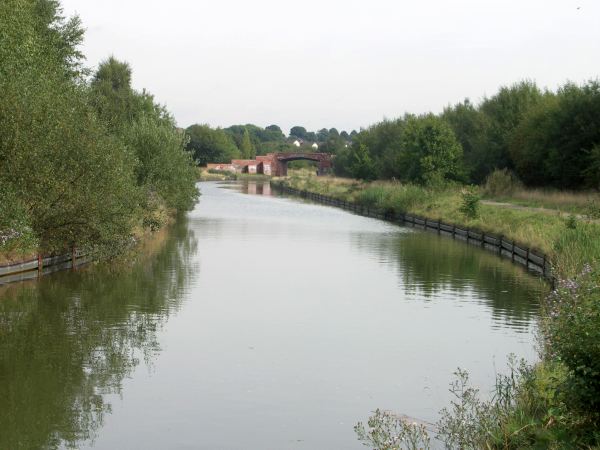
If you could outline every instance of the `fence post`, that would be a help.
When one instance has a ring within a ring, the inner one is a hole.
[[[544,253],[542,260],[543,258],[542,265],[542,273],[545,278],[546,276],[546,256]]]

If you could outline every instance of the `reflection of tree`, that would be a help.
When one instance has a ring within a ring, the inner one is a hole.
[[[135,369],[141,355],[149,361],[160,350],[155,333],[179,307],[183,292],[193,272],[189,258],[195,251],[196,242],[183,218],[172,229],[164,247],[155,256],[141,260],[121,274],[104,267],[77,273],[64,273],[49,277],[38,283],[13,287],[0,302],[0,449],[57,448],[61,443],[75,447],[79,441],[93,437],[96,430],[102,425],[104,414],[110,411],[110,405],[104,401],[103,394],[120,392],[122,380]]]
[[[377,234],[356,236],[355,242],[361,247],[374,251],[377,255],[395,268],[406,292],[410,294],[416,294],[427,299],[436,296],[445,290],[480,299],[493,309],[494,320],[502,320],[509,325],[516,328],[527,326],[537,315],[537,306],[541,293],[545,288],[541,280],[526,273],[519,267],[513,266],[509,261],[500,261],[496,255],[468,246],[464,243],[426,233],[393,234],[383,237]]]

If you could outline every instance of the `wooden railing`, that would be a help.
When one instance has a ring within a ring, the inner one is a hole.
[[[7,265],[0,265],[0,284],[37,278],[43,275],[60,270],[70,269],[74,269],[89,262],[90,258],[85,255],[81,250],[72,250],[69,254],[45,256],[39,255],[37,258]]]

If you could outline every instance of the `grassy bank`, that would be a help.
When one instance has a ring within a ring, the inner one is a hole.
[[[465,198],[463,186],[452,185],[439,189],[388,181],[364,182],[349,179],[330,177],[317,177],[305,171],[298,171],[285,178],[278,179],[284,184],[294,188],[318,193],[384,210],[414,214],[483,231],[492,234],[503,235],[507,238],[540,250],[549,256],[553,264],[556,275],[565,278],[579,273],[585,263],[600,261],[600,223],[594,220],[578,218],[565,213],[564,202],[561,209],[550,210],[514,209],[498,205],[478,203],[476,214],[468,215],[463,210]],[[580,209],[585,200],[581,200],[572,206]],[[474,194],[478,196],[484,196],[484,190],[480,188]],[[552,203],[546,197],[546,206]]]

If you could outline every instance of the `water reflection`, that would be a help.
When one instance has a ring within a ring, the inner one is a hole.
[[[157,333],[169,317],[179,308],[184,294],[192,279],[193,266],[188,260],[195,251],[196,239],[183,218],[174,226],[162,249],[154,256],[140,259],[134,266],[121,273],[113,268],[96,268],[78,273],[59,273],[34,283],[9,286],[0,291],[0,449],[14,449],[55,448],[64,445],[76,447],[79,441],[93,438],[111,409],[105,398],[106,393],[120,393],[123,379],[129,376],[142,359],[150,363],[160,349]]]
[[[391,227],[387,233],[351,232],[351,243],[359,250],[376,256],[382,266],[392,267],[397,274],[399,286],[409,297],[424,301],[439,300],[482,303],[493,310],[493,320],[499,322],[498,326],[507,326],[520,331],[529,331],[537,316],[539,307],[539,298],[548,288],[542,280],[527,273],[522,269],[495,255],[479,248],[430,233],[403,227]],[[269,182],[251,181],[239,185],[242,193],[261,195],[268,188],[267,195],[271,195]]]
[[[239,188],[241,192],[252,195],[272,196],[271,186],[269,181],[244,180],[240,183],[236,183],[235,186]]]
[[[492,310],[494,321],[501,321],[502,326],[507,326],[520,331],[528,331],[538,314],[540,296],[548,288],[542,280],[527,273],[522,269],[495,255],[475,247],[427,232],[417,231],[402,234],[392,233],[385,236],[359,235],[353,239],[354,244],[363,250],[377,255],[382,265],[392,267],[397,274],[401,288],[411,297],[423,301],[439,300],[482,303]]]

